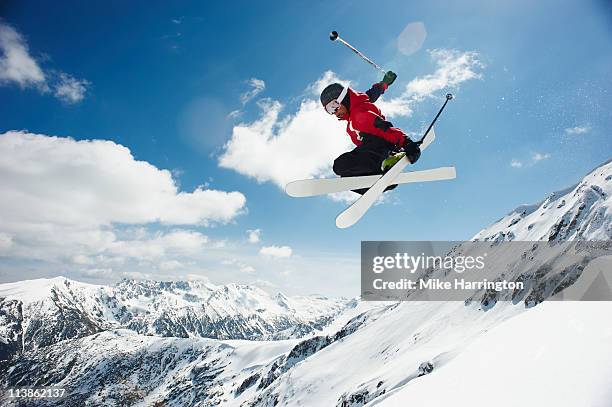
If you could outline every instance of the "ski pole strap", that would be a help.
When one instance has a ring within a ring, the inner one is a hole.
[[[423,142],[429,132],[443,111],[449,101],[453,99],[453,95],[449,92],[446,96],[446,100],[433,120],[422,137],[417,143],[420,146]]]

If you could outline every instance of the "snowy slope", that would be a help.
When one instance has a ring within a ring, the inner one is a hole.
[[[442,407],[451,406],[490,406],[503,407],[526,406],[574,406],[607,407],[612,405],[612,328],[608,322],[612,313],[612,302],[548,302],[495,327],[469,343],[451,362],[436,372],[409,383],[368,405],[379,407],[404,407],[410,399],[420,406]]]
[[[507,305],[496,307],[490,312],[484,313],[474,305],[466,307],[460,302],[437,303],[433,302],[408,302],[389,307],[383,312],[378,311],[367,314],[359,328],[353,333],[331,344],[296,366],[267,389],[258,405],[298,405],[331,406],[339,405],[362,406],[383,394],[401,386],[423,374],[432,366],[435,370],[440,369],[462,350],[464,346],[483,332],[523,310]]]
[[[612,193],[612,161],[609,161],[591,172],[576,185],[567,189],[550,194],[545,200],[537,204],[520,206],[490,226],[482,230],[475,236],[474,240],[530,241],[573,240],[612,240],[612,201],[610,197]]]
[[[333,405],[342,406],[387,405],[452,406],[489,406],[504,398],[503,405],[555,405],[566,406],[589,405],[612,405],[611,383],[612,359],[608,344],[612,332],[608,322],[612,309],[609,303],[547,303],[526,307],[530,293],[523,293],[524,302],[493,302],[493,307],[478,296],[478,302],[407,302],[368,312],[362,316],[358,329],[337,341],[318,343],[320,349],[280,375],[253,401],[252,405]],[[611,164],[607,163],[588,175],[576,186],[526,210],[524,206],[476,236],[483,240],[508,240],[528,238],[563,240],[608,240],[612,215],[610,204]],[[536,252],[531,259],[500,259],[512,268],[500,268],[511,276],[529,275],[538,260]],[[559,264],[573,264],[572,253],[568,252],[553,259]],[[455,382],[460,382],[464,389],[455,401]],[[555,382],[567,387],[554,396],[548,394],[556,389]],[[565,397],[568,388],[587,393]],[[589,375],[576,381],[575,374],[586,371]],[[550,295],[550,291],[544,290],[535,297]],[[482,390],[489,385],[498,392]],[[513,217],[520,213],[525,213],[518,221]],[[603,361],[591,361],[600,356]],[[581,397],[587,404],[577,402]],[[539,220],[527,218],[531,214]],[[556,402],[547,403],[547,398]]]

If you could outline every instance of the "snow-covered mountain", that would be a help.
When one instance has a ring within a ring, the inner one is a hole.
[[[566,189],[552,193],[540,203],[520,206],[493,224],[479,232],[473,240],[524,241],[608,240],[612,240],[612,201],[610,197],[612,193],[612,159],[593,170],[576,185]]]
[[[612,406],[612,333],[609,322],[612,311],[612,302],[527,302],[532,294],[547,298],[556,292],[532,286],[513,301],[495,302],[483,292],[464,301],[444,302],[357,303],[340,314],[323,332],[303,338],[274,341],[256,341],[146,336],[136,330],[112,328],[28,350],[13,360],[0,378],[3,386],[41,386],[54,384],[69,389],[62,405],[207,406],[446,406]],[[577,186],[556,194],[540,204],[520,208],[478,234],[475,239],[490,241],[492,248],[500,240],[588,240],[586,247],[597,246],[604,258],[612,259],[610,244],[612,166],[608,162],[586,176]],[[500,271],[515,277],[530,275],[539,253],[528,256],[518,258]],[[219,294],[212,302],[228,313],[243,302]],[[127,296],[115,300],[128,310],[147,304],[145,289],[138,302]],[[99,306],[104,321],[121,321],[121,313]],[[36,290],[26,290],[21,296],[40,298]],[[593,262],[587,255],[579,270],[589,268]],[[554,261],[573,263],[559,254]],[[5,309],[18,309],[20,304],[9,303]],[[87,332],[87,324],[80,324],[80,332]],[[55,405],[52,401],[41,401],[39,405]],[[596,239],[606,244],[592,245]],[[169,295],[164,301],[174,301]]]
[[[68,339],[79,338],[110,329],[126,328],[140,334],[169,337],[198,337],[222,339],[264,339],[273,340],[302,337],[325,327],[345,308],[354,306],[355,302],[344,299],[329,299],[321,296],[289,297],[279,294],[272,296],[257,287],[233,284],[218,286],[197,281],[181,282],[167,282],[124,280],[114,286],[93,285],[58,277],[51,279],[40,279],[0,285],[0,361],[9,359],[17,353],[51,345]]]

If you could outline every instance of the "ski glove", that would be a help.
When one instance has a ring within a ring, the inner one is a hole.
[[[419,145],[408,137],[407,136],[404,140],[403,148],[406,155],[411,164],[416,163],[420,157],[421,151]]]
[[[391,71],[387,71],[382,80],[382,82],[389,86],[394,82],[398,75]]]

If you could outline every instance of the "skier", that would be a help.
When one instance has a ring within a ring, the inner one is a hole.
[[[384,117],[380,110],[374,103],[395,80],[397,76],[393,71],[387,71],[382,81],[373,85],[369,90],[364,93],[357,92],[338,83],[329,84],[322,92],[320,98],[322,105],[328,113],[348,122],[346,130],[351,139],[356,146],[353,150],[342,154],[334,160],[333,170],[338,176],[345,177],[383,174],[405,155],[412,165],[418,160],[421,153],[419,145],[413,141]],[[363,195],[368,189],[358,189],[353,191]],[[386,190],[394,189],[398,185],[391,185]],[[401,148],[404,152],[396,153]]]

